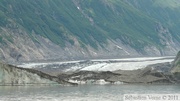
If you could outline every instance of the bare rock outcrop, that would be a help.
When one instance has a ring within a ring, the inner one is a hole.
[[[74,85],[76,84],[72,83],[66,81],[62,79],[57,78],[57,77],[46,74],[42,72],[36,70],[30,69],[21,68],[6,64],[0,63],[0,85],[6,86],[7,85],[13,85],[11,86],[16,85],[49,85],[53,84],[54,86],[54,84],[59,85]]]

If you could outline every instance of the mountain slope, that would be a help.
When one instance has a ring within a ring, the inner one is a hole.
[[[173,73],[174,77],[180,82],[180,52],[179,52],[176,57],[172,64],[172,68],[171,73]]]
[[[155,0],[94,0],[25,0],[18,1],[14,0],[1,0],[0,5],[0,55],[0,59],[7,61],[26,61],[50,59],[61,59],[63,60],[89,58],[111,58],[129,56],[142,56],[149,55],[153,56],[170,55],[174,55],[180,48],[179,22],[180,13],[179,9],[179,0],[165,1],[159,0],[158,2]]]
[[[180,52],[179,52],[176,57],[174,61],[173,60],[173,65],[172,68],[173,66],[172,72],[180,72]]]

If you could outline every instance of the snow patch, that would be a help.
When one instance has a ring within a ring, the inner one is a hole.
[[[77,7],[78,10],[80,10],[80,7]]]
[[[122,47],[121,47],[117,45],[116,46],[117,48],[122,50]]]

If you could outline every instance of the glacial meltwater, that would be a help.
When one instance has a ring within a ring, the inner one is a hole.
[[[125,85],[90,85],[70,86],[0,86],[0,101],[123,101],[123,95],[126,94],[180,94],[180,85],[129,85],[123,84]]]

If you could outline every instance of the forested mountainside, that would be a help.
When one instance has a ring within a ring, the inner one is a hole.
[[[75,59],[100,58],[111,58],[135,56],[151,56],[174,55],[177,53],[180,48],[180,29],[178,28],[180,25],[180,0],[1,0],[0,3],[0,60],[11,62],[22,61],[30,61],[52,59],[70,60]]]

